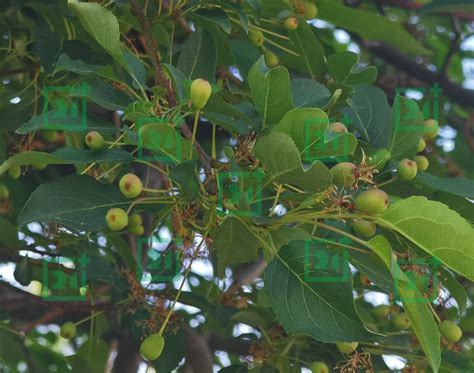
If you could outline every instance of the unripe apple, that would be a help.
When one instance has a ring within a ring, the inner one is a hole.
[[[314,362],[310,365],[311,373],[329,373],[329,369],[327,365],[325,363],[320,361],[315,361],[317,362]]]
[[[141,215],[139,214],[133,214],[129,217],[129,221],[128,225],[131,226],[138,225],[142,225],[143,223],[143,219]]]
[[[352,227],[355,232],[359,235],[365,237],[371,237],[375,234],[377,226],[376,224],[370,221],[364,220],[355,220]]]
[[[328,130],[334,133],[341,134],[347,133],[348,131],[347,127],[342,123],[340,122],[334,122],[330,124],[329,123]]]
[[[0,200],[3,200],[8,198],[10,194],[9,191],[8,187],[4,184],[0,184]]]
[[[124,228],[128,225],[128,216],[125,210],[124,210],[120,208],[112,208],[107,212],[106,217],[106,221],[107,223],[109,228],[114,231],[118,231]]]
[[[348,343],[343,342],[341,343],[336,343],[336,345],[340,352],[344,353],[345,354],[349,354],[356,350],[358,346],[358,342],[354,342]]]
[[[72,339],[76,334],[76,325],[72,322],[65,322],[61,327],[60,333],[62,337],[68,339]]]
[[[378,214],[386,210],[389,204],[389,199],[386,193],[381,190],[377,189],[372,189],[370,190],[366,190],[356,197],[355,202],[355,206],[357,210],[367,213],[372,214]]]
[[[428,169],[429,165],[429,160],[424,156],[419,155],[414,157],[416,158],[414,159],[417,165],[417,169],[420,171],[425,171]]]
[[[119,186],[120,190],[125,197],[130,198],[134,198],[141,194],[143,189],[143,185],[140,179],[135,175],[131,173],[123,175],[119,182]]]
[[[391,320],[393,326],[398,330],[406,330],[411,327],[411,322],[407,314],[405,313],[401,313],[394,315]]]
[[[439,322],[438,328],[440,332],[441,335],[450,343],[455,343],[459,341],[461,339],[462,335],[462,331],[460,327],[453,322],[449,320],[445,320],[440,323]]]
[[[260,47],[264,44],[265,38],[263,32],[257,29],[250,29],[249,33],[248,34],[250,42],[254,45],[258,47]]]
[[[207,80],[201,79],[200,78],[194,80],[191,84],[190,91],[190,95],[191,101],[195,109],[201,110],[207,103],[210,97],[212,92],[212,88],[210,84]]]
[[[305,2],[305,10],[304,15],[305,19],[310,20],[317,18],[318,10],[315,4],[310,2]]]
[[[277,55],[271,51],[270,50],[266,50],[265,53],[265,61],[268,67],[272,68],[277,66],[279,63],[279,59]]]
[[[355,181],[354,172],[356,168],[355,164],[348,162],[342,162],[332,167],[330,171],[333,177],[334,184],[340,187],[348,187],[353,185]]]
[[[414,160],[404,159],[399,162],[399,163],[397,167],[397,174],[399,179],[404,181],[411,180],[415,178],[417,173],[417,164]]]
[[[386,305],[378,305],[371,310],[372,315],[376,318],[380,320],[387,318],[390,313],[390,307]]]
[[[420,139],[417,150],[417,152],[421,152],[425,150],[426,146],[426,141],[424,139]]]
[[[129,233],[130,233],[136,236],[142,236],[144,233],[144,229],[143,225],[129,225],[128,229]]]
[[[8,170],[8,175],[13,179],[18,179],[21,175],[21,167],[19,166],[14,166]]]
[[[284,23],[285,28],[289,30],[294,30],[298,28],[299,24],[299,22],[297,18],[293,17],[290,17],[286,19]]]
[[[424,137],[428,139],[433,139],[437,137],[439,133],[439,125],[437,120],[433,119],[429,119],[424,122]]]
[[[95,131],[90,131],[86,136],[85,141],[87,146],[91,149],[93,149],[97,150],[102,148],[104,143],[104,140],[102,136],[99,132]]]
[[[149,336],[143,340],[140,346],[140,352],[143,357],[148,361],[155,360],[160,356],[163,350],[165,342],[164,338],[157,333]]]

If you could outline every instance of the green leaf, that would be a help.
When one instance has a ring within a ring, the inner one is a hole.
[[[329,90],[322,84],[310,79],[292,79],[291,82],[291,88],[293,101],[296,108],[309,107],[325,107],[329,102],[331,98],[331,94]]]
[[[314,162],[308,170],[304,172],[301,162],[300,154],[293,140],[287,134],[276,132],[260,138],[257,142],[254,149],[255,155],[263,164],[271,180],[285,184],[291,184],[311,192],[326,190],[332,184],[332,177],[328,169],[323,163],[318,161]]]
[[[156,152],[162,156],[162,161],[169,161],[178,163],[189,157],[191,147],[191,143],[180,135],[173,126],[166,123],[148,123],[140,127],[138,133],[140,147]],[[193,150],[193,155],[195,155],[195,150]]]
[[[313,131],[317,133],[318,137],[322,137],[328,126],[329,120],[325,112],[316,108],[299,108],[288,111],[282,119],[274,129],[276,131],[288,134],[292,139],[300,152],[302,153],[309,144],[308,142],[309,137],[308,135],[309,131]]]
[[[397,95],[395,98],[393,106],[393,121],[392,127],[394,130],[392,137],[391,145],[387,148],[390,150],[392,158],[398,159],[405,158],[413,159],[416,153],[419,142],[424,133],[424,119],[423,114],[419,108],[418,104],[413,100]]]
[[[394,231],[407,238],[429,254],[436,258],[453,270],[474,281],[474,230],[469,223],[456,212],[449,209],[449,207],[439,202],[431,201],[424,197],[414,196],[397,202],[380,215],[375,218],[378,223],[385,227]]]
[[[371,239],[369,243],[373,250],[383,261],[394,277],[395,282],[399,294],[403,303],[404,309],[411,321],[412,326],[423,350],[425,353],[435,373],[438,371],[441,360],[440,337],[436,323],[426,301],[424,302],[413,301],[413,299],[421,299],[422,295],[416,288],[416,287],[398,266],[389,242],[384,236],[378,235]]]
[[[117,207],[126,209],[130,203],[121,193],[117,187],[98,183],[95,179],[89,176],[74,175],[41,185],[33,192],[23,208],[18,219],[18,225],[21,226],[36,221],[46,222],[50,221],[59,223],[76,230],[87,231],[99,230],[106,227],[105,215],[110,208]]]
[[[324,342],[349,342],[370,339],[373,335],[365,329],[355,309],[350,278],[342,282],[311,282],[305,279],[305,273],[311,278],[326,278],[331,279],[334,274],[331,270],[309,270],[306,265],[311,260],[310,253],[305,251],[305,241],[294,241],[281,249],[277,255],[269,264],[264,274],[265,288],[271,298],[271,304],[278,320],[290,335],[309,335],[316,340]],[[349,270],[347,262],[343,262],[347,271]],[[328,251],[324,247],[318,249]],[[337,256],[340,254],[330,253]]]
[[[304,18],[300,16],[296,16],[299,21],[299,26],[294,30],[288,31],[288,35],[291,41],[300,57],[296,57],[300,66],[303,62],[311,79],[320,79],[324,77],[327,71],[324,48],[312,31],[312,26],[306,22]]]
[[[459,311],[459,315],[462,315],[466,309],[468,297],[467,292],[465,288],[455,277],[455,276],[445,269],[441,269],[441,275],[440,279],[442,286],[448,290],[450,294],[455,300],[458,306]]]
[[[230,20],[226,12],[219,8],[213,8],[211,9],[203,8],[196,10],[195,14],[208,20],[214,23],[219,26],[222,30],[228,34],[230,34],[231,30],[231,25]]]
[[[72,369],[71,373],[80,373],[84,372],[95,373],[102,373],[104,370],[107,362],[109,350],[107,345],[101,338],[93,338],[87,340],[79,349],[76,355],[73,356],[71,360]]]
[[[287,69],[283,67],[278,67],[270,69],[266,66],[263,55],[254,65],[250,70],[248,80],[251,92],[257,109],[263,117],[263,128],[270,125],[278,123],[288,110],[293,109],[293,103],[291,95],[289,74]]]
[[[357,33],[365,39],[383,41],[397,48],[402,52],[425,55],[431,54],[431,52],[423,47],[400,23],[391,21],[385,17],[381,16],[351,7],[342,5],[332,0],[318,0],[317,4],[318,8],[318,18],[325,20],[350,31]]]
[[[197,173],[196,168],[196,161],[192,160],[190,161],[186,161],[178,165],[171,170],[168,176],[179,184],[184,195],[188,201],[192,202],[199,196],[200,184]]]
[[[65,148],[61,148],[51,153],[47,153],[34,151],[28,151],[16,154],[3,163],[0,167],[0,175],[6,173],[11,167],[30,165],[39,163],[54,164],[65,164],[86,163],[99,162],[97,163],[120,162],[130,162],[136,159],[131,154],[121,149],[106,149],[98,151],[89,149]]]
[[[99,4],[95,3],[83,3],[75,1],[69,1],[67,6],[71,7],[78,16],[81,23],[86,31],[93,36],[96,41],[123,66],[127,66],[127,63],[123,56],[121,48],[119,23],[115,15]]]
[[[54,69],[53,74],[54,75],[58,72],[63,71],[67,71],[72,72],[76,74],[84,76],[95,75],[99,75],[108,78],[111,76],[115,75],[115,74],[110,66],[105,66],[99,65],[89,64],[81,60],[73,60],[67,55],[63,53],[59,57]]]
[[[180,103],[185,103],[189,101],[189,81],[182,71],[172,65],[168,64],[162,64],[166,70],[172,81]]]
[[[62,126],[64,131],[71,132],[82,132],[97,131],[101,133],[116,133],[117,129],[110,123],[106,123],[103,119],[99,119],[94,117],[86,117],[87,126],[82,126],[83,120],[81,115],[74,117],[68,118],[68,123],[64,126],[64,119],[61,113],[61,110],[53,110],[45,114],[36,115],[32,117],[15,131],[17,134],[25,134],[45,128],[47,120],[48,125],[53,125]]]
[[[242,220],[232,217],[227,217],[224,222],[211,233],[215,247],[217,251],[218,261],[218,271],[219,277],[224,277],[226,268],[231,265],[250,262],[258,259],[258,252],[261,246],[256,236]]]
[[[349,108],[343,108],[342,111],[351,118],[354,126],[360,133],[362,138],[367,141],[375,148],[388,148],[392,137],[393,130],[390,125],[390,109],[386,94],[379,88],[369,85],[361,85],[355,87],[355,94],[348,100]]]
[[[18,244],[18,230],[17,226],[13,224],[4,217],[0,217],[0,225],[3,229],[0,229],[0,243],[5,246],[5,248],[0,251],[16,251]]]
[[[202,78],[211,81],[215,81],[216,55],[216,47],[212,35],[207,31],[203,29],[199,29],[191,35],[191,37],[187,40],[179,57],[177,66],[179,70],[181,70],[188,79]]]
[[[234,105],[230,105],[222,98],[217,94],[211,96],[203,110],[204,117],[213,123],[222,127],[232,134],[238,133],[243,134],[250,132],[255,124],[252,121],[244,112]]]
[[[375,67],[371,66],[358,71],[354,71],[358,64],[360,59],[358,54],[348,51],[344,51],[332,55],[328,57],[328,66],[329,74],[338,82],[342,84],[351,84],[351,85],[367,83],[374,83],[377,75],[377,71]]]
[[[416,181],[432,189],[437,191],[441,191],[467,198],[474,198],[474,181],[464,178],[460,177],[452,178],[440,178],[425,172],[421,172],[417,174]]]
[[[72,97],[86,97],[91,101],[106,109],[116,111],[116,110],[123,111],[126,109],[129,104],[133,102],[132,98],[123,92],[117,89],[112,85],[104,81],[97,79],[89,79],[84,82],[79,83],[77,91],[73,85],[73,92]],[[78,88],[85,84],[88,89],[85,92]],[[74,90],[79,93],[74,94]]]
[[[319,109],[314,108],[312,109],[307,108],[305,109],[295,109],[286,113],[284,117],[274,129],[276,131],[286,133],[292,138],[304,160],[309,161],[317,159],[323,159],[327,157],[343,156],[353,154],[357,145],[357,140],[353,134],[349,133],[335,135],[327,132],[329,120],[326,113]]]

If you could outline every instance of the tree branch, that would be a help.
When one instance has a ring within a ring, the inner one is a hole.
[[[474,107],[474,90],[465,89],[460,85],[453,82],[443,76],[439,76],[439,74],[430,70],[424,65],[401,53],[396,49],[385,44],[377,43],[377,44],[365,42],[365,47],[375,55],[390,64],[421,82],[430,85],[438,83],[443,90],[443,93],[452,100],[462,106],[467,107]]]

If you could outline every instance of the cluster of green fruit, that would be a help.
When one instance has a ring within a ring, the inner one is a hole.
[[[265,37],[261,29],[257,26],[253,26],[248,33],[249,39],[252,44],[263,49],[266,63],[270,68],[277,66],[279,63],[279,59],[277,55],[264,46],[265,41]],[[294,6],[295,12],[303,16],[307,20],[311,20],[316,18],[318,13],[318,8],[313,2],[303,2]],[[288,30],[296,30],[299,25],[299,20],[290,11],[284,11],[279,14],[277,18],[282,25]]]
[[[404,159],[399,162],[397,169],[397,173],[399,180],[406,181],[414,179],[416,176],[418,171],[426,171],[429,166],[429,161],[425,156],[421,155],[417,155],[414,160]],[[438,122],[434,119],[429,119],[424,122],[425,133],[424,131],[424,139],[421,139],[418,146],[418,152],[422,152],[426,147],[426,143],[425,139],[429,139],[431,140],[437,137],[439,133],[439,127]]]
[[[5,184],[0,184],[0,201],[3,201],[8,199],[10,195],[10,192],[8,188]]]
[[[143,221],[141,215],[137,214],[133,214],[129,219],[127,212],[120,208],[111,208],[107,213],[105,218],[109,228],[114,231],[119,231],[128,226],[130,233],[138,235],[142,235],[144,231],[143,226]],[[140,195],[143,190],[143,185],[140,179],[134,174],[129,173],[122,176],[119,182],[119,187],[122,194],[126,197],[131,199]]]
[[[461,339],[462,335],[462,331],[460,327],[452,321],[448,320],[444,320],[438,324],[438,328],[441,335],[448,343],[456,343]],[[398,313],[391,316],[390,321],[394,328],[401,331],[407,330],[411,327],[411,323],[409,318],[407,314],[402,312],[403,313]],[[371,312],[374,317],[379,320],[387,319],[389,315],[393,313],[393,308],[387,305],[380,305],[373,308]]]

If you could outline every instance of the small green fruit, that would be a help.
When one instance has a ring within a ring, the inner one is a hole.
[[[8,170],[8,175],[13,179],[18,179],[21,175],[21,171],[22,171],[20,166],[14,166]]]
[[[286,19],[284,23],[285,28],[289,30],[294,30],[298,28],[299,24],[299,22],[297,18],[293,17],[290,17]]]
[[[439,133],[439,125],[437,120],[433,119],[429,119],[424,122],[424,137],[428,139],[433,139],[437,137]]]
[[[114,231],[118,231],[124,228],[128,225],[128,216],[125,210],[118,208],[112,208],[107,212],[106,217],[106,221],[108,225],[109,228]]]
[[[336,343],[336,345],[340,352],[344,353],[345,354],[349,354],[356,350],[358,346],[358,342],[353,342],[349,343]]]
[[[392,324],[397,330],[406,330],[411,327],[411,322],[407,314],[405,313],[400,313],[395,315],[391,318]]]
[[[128,224],[129,226],[142,225],[143,223],[143,219],[141,215],[139,214],[132,214],[129,218],[129,222]]]
[[[264,33],[263,35],[262,31],[255,29],[251,29],[248,34],[250,42],[254,45],[258,47],[260,47],[264,44],[265,38]]]
[[[355,181],[354,172],[356,169],[356,165],[352,163],[348,162],[342,162],[332,167],[330,171],[333,177],[333,183],[339,187],[348,187],[353,185]]]
[[[397,169],[397,174],[399,179],[405,181],[411,180],[415,178],[417,173],[417,164],[414,160],[404,159],[399,162]]]
[[[372,315],[378,319],[381,320],[387,318],[390,313],[390,307],[386,305],[378,305],[371,310]]]
[[[371,214],[378,214],[384,211],[388,207],[389,203],[389,199],[386,193],[381,190],[377,189],[372,189],[362,192],[355,200],[355,206],[357,210]]]
[[[416,158],[414,159],[417,165],[417,169],[420,171],[425,171],[428,169],[429,165],[429,160],[424,156],[419,155],[414,157]]]
[[[271,68],[276,67],[279,63],[279,59],[277,55],[271,51],[267,50],[266,52],[265,50],[265,59],[267,66]]]
[[[120,190],[125,197],[130,198],[134,198],[141,194],[143,189],[143,185],[139,177],[133,174],[130,173],[123,175],[119,182],[119,186]]]
[[[9,191],[8,187],[4,184],[0,184],[0,200],[3,200],[8,198],[10,194]]]
[[[317,17],[318,11],[317,6],[313,3],[309,2],[305,2],[305,10],[304,15],[305,19],[310,20],[314,19]]]
[[[46,131],[42,131],[41,136],[44,139],[49,142],[53,143],[59,140],[59,135],[58,131],[52,130],[44,130]]]
[[[85,141],[87,146],[91,149],[93,149],[98,150],[102,148],[104,144],[104,140],[102,136],[99,132],[95,131],[90,131],[86,136]]]
[[[460,327],[453,322],[449,320],[443,320],[438,326],[440,332],[443,337],[450,343],[455,343],[459,341],[461,339],[462,335],[462,331]]]
[[[190,95],[191,101],[193,105],[196,109],[201,110],[206,104],[212,93],[212,88],[210,84],[207,80],[201,79],[200,78],[194,80],[191,84],[190,91]]]
[[[60,333],[62,337],[68,339],[72,339],[76,334],[76,325],[72,322],[65,322],[61,327]]]
[[[426,141],[424,139],[420,139],[417,150],[417,152],[421,152],[425,150],[426,146]]]
[[[352,227],[355,232],[359,235],[365,237],[371,237],[375,234],[377,226],[376,224],[370,221],[364,220],[355,220],[353,225]]]
[[[46,168],[48,164],[46,163],[36,163],[31,166],[34,168],[34,169],[39,171],[44,169]]]
[[[340,122],[333,122],[328,126],[328,130],[334,133],[341,134],[347,133],[348,131],[347,127],[342,123]]]
[[[310,368],[312,373],[329,373],[329,369],[327,365],[324,362],[318,361],[311,363]]]
[[[149,336],[143,340],[140,346],[140,353],[145,359],[149,361],[156,360],[161,354],[163,350],[165,342],[164,338],[160,335],[156,333]]]
[[[128,232],[136,236],[142,236],[144,233],[144,227],[141,225],[129,225]]]

